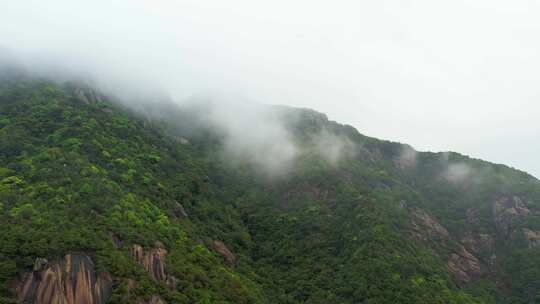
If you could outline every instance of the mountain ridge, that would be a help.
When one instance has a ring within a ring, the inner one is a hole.
[[[273,111],[253,114],[255,119],[241,122],[222,119],[221,112],[201,117],[170,104],[157,114],[132,112],[89,87],[33,80],[4,81],[0,87],[0,214],[3,224],[0,251],[0,283],[6,296],[0,301],[50,302],[17,282],[17,276],[40,278],[69,254],[82,254],[81,259],[90,259],[96,266],[96,271],[111,276],[111,291],[107,303],[445,303],[529,303],[537,298],[540,287],[537,262],[540,239],[540,181],[527,173],[452,153],[417,152],[409,146],[364,136],[351,126],[342,125],[315,111],[278,107]],[[252,129],[292,148],[285,152],[244,130]],[[280,175],[268,170],[263,163],[277,156],[286,158],[271,165],[280,167]],[[52,298],[69,298],[68,293],[59,289]],[[253,125],[254,121],[268,123],[271,127]],[[198,127],[209,122],[206,129]]]

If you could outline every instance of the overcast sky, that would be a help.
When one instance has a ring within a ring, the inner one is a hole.
[[[260,1],[250,0],[140,1],[132,0],[54,1],[0,0],[0,44],[26,58],[52,58],[76,69],[89,70],[108,80],[111,76],[159,84],[179,99],[207,91],[269,104],[284,104],[311,108],[328,114],[330,119],[350,124],[366,135],[412,144],[418,150],[443,151],[450,150],[498,163],[504,163],[540,177],[540,83],[540,3],[532,0],[459,0],[343,1],[287,0]]]

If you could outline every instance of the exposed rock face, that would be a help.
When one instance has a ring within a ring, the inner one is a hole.
[[[495,224],[497,231],[502,235],[506,237],[510,235],[513,231],[514,227],[514,223],[517,218],[524,217],[530,214],[530,211],[521,200],[519,197],[515,196],[511,198],[503,198],[493,203],[492,210],[492,214]]]
[[[224,258],[228,266],[233,267],[235,266],[236,259],[234,255],[225,245],[223,242],[216,240],[215,239],[212,243],[212,248],[220,255]]]
[[[165,262],[167,253],[166,249],[164,249],[162,244],[157,242],[154,248],[152,248],[149,252],[145,253],[143,247],[137,244],[133,244],[132,247],[131,253],[135,260],[144,267],[155,281],[165,281],[167,277],[165,273]]]
[[[413,222],[414,235],[417,239],[425,241],[429,238],[436,238],[446,240],[449,238],[449,234],[447,230],[439,223],[427,213],[421,209],[416,208],[412,213],[413,217]]]
[[[173,276],[167,275],[165,268],[166,262],[167,251],[164,247],[160,242],[156,242],[153,248],[149,250],[146,254],[142,246],[137,244],[133,244],[131,250],[131,254],[135,260],[147,270],[153,280],[157,282],[165,282],[169,288],[173,290],[176,289],[177,279]]]
[[[176,218],[180,218],[185,219],[183,218],[188,218],[188,215],[184,208],[182,204],[181,205],[178,201],[174,201],[173,210],[174,214]]]
[[[47,259],[41,258],[36,258],[33,268],[33,272],[39,272],[43,270],[47,267],[48,263]]]
[[[459,251],[455,253],[451,254],[450,258],[447,264],[447,268],[454,278],[454,279],[458,285],[462,286],[466,285],[479,277],[482,272],[481,264],[479,260],[462,246]]]
[[[461,241],[465,246],[468,250],[476,254],[481,253],[491,252],[495,244],[495,240],[491,235],[485,234],[472,234],[468,233]]]
[[[492,237],[486,234],[475,235],[469,234],[462,241],[465,246],[460,245],[456,251],[451,254],[447,263],[447,268],[456,283],[462,287],[478,279],[484,270],[481,261],[469,251],[478,252],[485,250],[489,250],[493,247],[494,241]],[[440,246],[449,249],[449,242],[451,237],[448,231],[432,217],[423,210],[416,208],[412,213],[413,236],[419,240],[424,241],[438,241],[436,246]],[[468,250],[467,248],[474,248]]]
[[[104,273],[96,274],[94,270],[94,264],[88,256],[79,254],[69,254],[61,261],[52,263],[48,263],[45,259],[36,259],[33,272],[24,273],[19,280],[13,284],[13,289],[20,303],[47,304],[99,304],[106,303],[111,296],[112,288],[112,279],[109,273]]]
[[[364,161],[368,161],[374,163],[380,161],[384,159],[383,153],[378,148],[368,149],[365,147],[361,146],[357,149],[359,149],[359,154],[362,158]]]
[[[127,289],[125,295],[124,293],[123,298],[124,302],[126,302],[130,297],[133,293],[133,292],[136,287],[136,282],[134,279],[130,278],[128,278],[126,284]]]
[[[524,236],[528,243],[528,247],[531,248],[533,248],[540,247],[540,231],[531,230],[527,228],[523,228],[523,230]]]

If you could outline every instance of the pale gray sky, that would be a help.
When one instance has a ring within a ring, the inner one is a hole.
[[[331,119],[350,124],[366,135],[408,143],[420,150],[442,151],[451,150],[499,163],[504,163],[540,176],[540,84],[540,2],[529,0],[461,0],[342,1],[288,0],[170,1],[102,0],[84,1],[0,0],[0,44],[27,58],[53,58],[76,69],[88,69],[106,79],[113,76],[139,81],[153,81],[169,90],[175,97],[180,98],[207,91],[242,97],[264,103],[309,107],[328,114]]]

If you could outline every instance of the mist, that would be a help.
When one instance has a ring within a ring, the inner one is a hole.
[[[411,1],[356,2],[344,1],[339,3],[306,1],[261,3],[249,1],[155,1],[151,3],[132,1],[22,1],[4,3],[0,16],[4,22],[0,32],[1,44],[32,70],[38,67],[46,74],[73,75],[94,81],[99,87],[130,99],[149,100],[159,92],[165,100],[182,101],[198,94],[212,94],[256,104],[280,104],[311,108],[328,114],[331,119],[354,126],[367,135],[410,144],[420,151],[457,151],[494,162],[507,164],[540,176],[540,165],[536,159],[540,149],[538,138],[540,109],[537,71],[540,67],[540,8],[536,2],[521,0],[511,2],[482,0],[473,2]],[[236,155],[246,154],[246,146],[262,144],[262,151],[275,151],[284,164],[297,156],[298,148],[285,137],[283,146],[271,146],[250,134],[235,135],[242,125],[230,124],[228,153]],[[268,126],[259,127],[258,133],[268,132],[270,139],[281,136],[284,130],[269,117]],[[330,162],[335,162],[336,151],[323,151]],[[228,122],[225,116],[215,120],[216,124]],[[238,141],[240,137],[249,138],[249,145]],[[266,156],[262,157],[253,162],[267,162]]]
[[[353,143],[350,138],[344,136],[340,136],[329,131],[323,128],[319,133],[315,135],[314,141],[316,146],[316,150],[322,158],[326,160],[330,165],[336,166],[340,160],[346,157],[352,157],[356,155],[358,149],[357,144]]]
[[[294,172],[297,167],[299,158],[309,155],[315,155],[330,167],[337,167],[341,159],[355,157],[358,145],[345,135],[334,133],[326,128],[327,118],[322,114],[311,110],[295,108],[284,106],[269,106],[246,100],[236,99],[232,96],[207,94],[196,96],[180,102],[184,106],[183,111],[196,118],[196,124],[203,128],[209,128],[216,134],[220,135],[221,149],[218,151],[225,162],[234,166],[250,165],[271,178],[277,178],[287,176]],[[301,120],[307,115],[314,115],[309,119],[315,119],[315,127],[320,130],[311,130],[306,133],[298,130],[298,126],[304,126],[306,122]]]
[[[299,148],[290,132],[286,129],[284,121],[269,108],[244,102],[225,101],[221,98],[214,102],[208,118],[208,123],[225,133],[224,148],[224,157],[236,164],[249,163],[263,170],[272,177],[282,176],[290,172],[294,166],[294,162],[300,153]]]
[[[398,156],[394,161],[397,167],[405,171],[416,169],[417,163],[417,156],[418,152],[413,148],[409,146],[403,146]]]
[[[454,164],[450,164],[447,168],[443,173],[444,178],[448,181],[452,183],[457,183],[465,181],[472,173],[472,169],[468,164],[464,163],[455,163]]]

